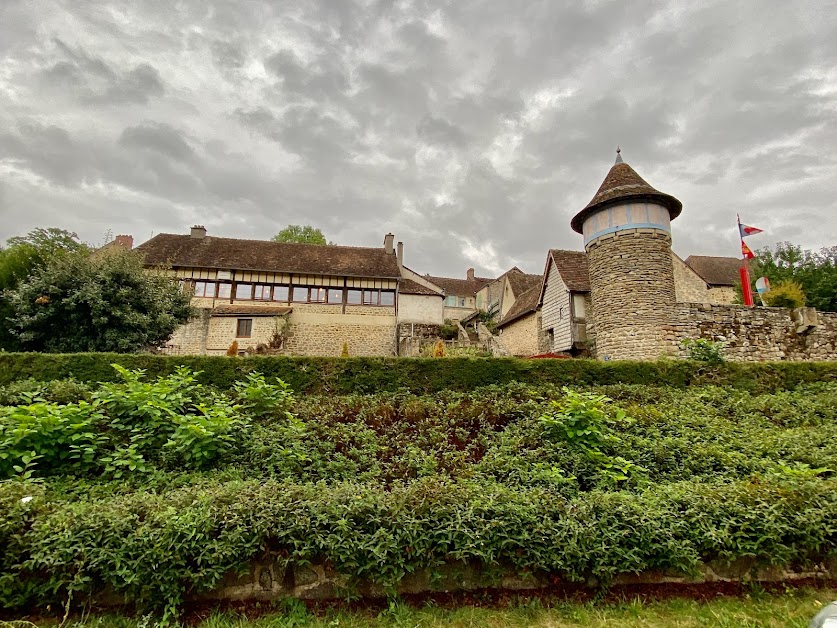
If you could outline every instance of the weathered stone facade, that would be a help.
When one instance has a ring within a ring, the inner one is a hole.
[[[588,243],[587,249],[592,299],[595,310],[596,356],[607,359],[655,359],[667,350],[663,329],[668,321],[668,308],[675,303],[675,286],[670,237],[667,233],[652,229],[631,229],[600,237]]]
[[[687,338],[702,338],[723,343],[725,358],[736,361],[789,360],[793,361],[828,360],[837,360],[837,313],[814,312],[811,308],[803,308],[804,312],[783,308],[751,308],[733,305],[678,304],[670,309],[670,322],[662,328],[668,355],[686,356],[680,342]]]
[[[504,346],[511,356],[529,356],[547,352],[552,350],[547,339],[546,334],[541,331],[542,325],[540,310],[521,317],[503,327],[500,338]]]

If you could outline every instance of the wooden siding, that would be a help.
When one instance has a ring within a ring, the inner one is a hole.
[[[551,259],[546,279],[542,310],[542,329],[546,330],[553,329],[553,339],[551,351],[557,352],[570,350],[572,343],[572,325],[570,301],[570,295],[554,263]]]

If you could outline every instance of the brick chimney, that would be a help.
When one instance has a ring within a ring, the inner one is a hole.
[[[131,250],[133,246],[133,237],[130,235],[117,235],[114,240],[116,245],[127,249],[127,250]]]
[[[399,268],[403,266],[403,242],[398,241],[396,249],[396,257]]]
[[[467,280],[473,281],[475,278],[475,272],[474,268],[469,268],[466,274]]]
[[[384,239],[384,247],[387,254],[394,254],[394,234],[388,232]]]
[[[196,225],[191,228],[190,237],[197,239],[201,239],[206,237],[206,228],[201,225]]]

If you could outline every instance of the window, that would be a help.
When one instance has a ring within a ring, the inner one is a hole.
[[[445,305],[448,306],[455,307],[457,303],[457,297],[454,295],[448,295],[445,300]]]
[[[284,285],[278,285],[273,287],[272,301],[278,301],[287,302],[289,299],[289,287]]]
[[[328,289],[327,299],[329,304],[341,304],[343,301],[343,289]]]
[[[218,298],[229,299],[231,295],[231,291],[232,285],[229,283],[218,283]]]
[[[235,298],[243,300],[249,300],[253,298],[253,285],[251,284],[240,283],[236,285]]]
[[[308,287],[293,287],[293,301],[296,302],[304,303],[308,301]]]
[[[206,297],[210,298],[215,297],[216,284],[214,282],[196,281],[195,286],[194,296],[199,297]]]
[[[327,292],[325,288],[310,288],[310,302],[315,303],[322,303],[326,302],[326,298]]]
[[[461,307],[465,307],[466,303],[466,299],[463,297],[459,297],[458,300],[458,306]]]
[[[270,300],[270,293],[271,287],[270,285],[257,284],[254,285],[254,289],[253,300]]]
[[[380,296],[380,306],[393,306],[395,303],[395,291],[381,291]]]
[[[347,301],[346,299],[347,304],[360,304],[362,301],[362,290],[351,289],[347,291]]]
[[[236,338],[247,338],[251,337],[252,331],[252,319],[237,319],[237,325]]]
[[[363,290],[363,305],[378,305],[378,290]]]

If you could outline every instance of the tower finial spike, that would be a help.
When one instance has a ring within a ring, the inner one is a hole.
[[[621,149],[618,145],[616,150],[617,156],[615,162],[615,164],[623,163],[623,160],[621,156]]]

